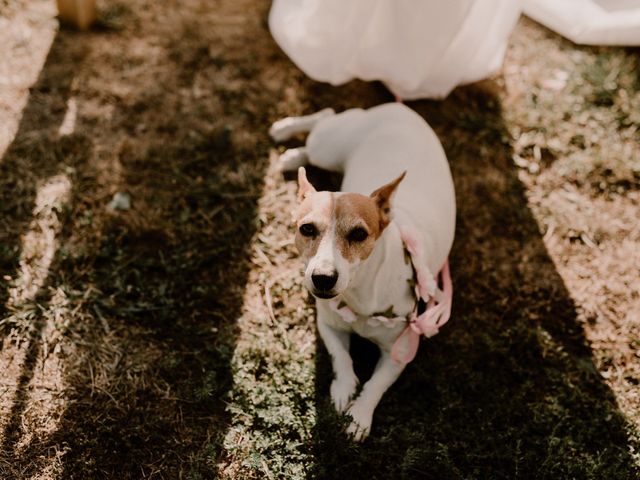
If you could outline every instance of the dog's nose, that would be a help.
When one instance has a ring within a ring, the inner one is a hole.
[[[328,275],[326,274],[312,274],[312,281],[314,285],[317,289],[325,292],[331,290],[335,285],[338,279],[338,275],[336,271],[335,271]]]

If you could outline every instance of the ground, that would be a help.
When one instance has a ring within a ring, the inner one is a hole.
[[[455,244],[451,256],[455,292],[453,318],[440,335],[422,343],[420,353],[376,409],[371,437],[360,446],[347,440],[329,402],[330,364],[314,328],[313,303],[300,285],[301,265],[292,246],[291,216],[296,186],[273,168],[278,152],[266,133],[271,122],[284,116],[382,103],[393,99],[381,84],[356,82],[336,88],[307,79],[273,43],[265,23],[270,2],[253,0],[102,2],[98,25],[88,34],[58,28],[51,0],[0,0],[0,322],[1,326],[0,477],[20,479],[149,478],[422,478],[443,479],[590,478],[631,479],[640,476],[640,147],[640,61],[637,49],[578,47],[524,18],[512,36],[503,71],[485,82],[458,88],[444,101],[409,102],[437,131],[451,164],[459,209]],[[371,346],[361,341],[353,347],[359,376],[369,376],[376,356]],[[336,179],[313,171],[316,185],[336,185]]]

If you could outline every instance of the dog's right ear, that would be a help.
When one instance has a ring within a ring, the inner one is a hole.
[[[376,202],[380,215],[380,232],[387,226],[391,219],[391,199],[396,189],[407,173],[406,169],[400,176],[391,182],[377,189],[371,194],[371,198]]]
[[[298,201],[302,201],[308,194],[316,192],[316,191],[312,184],[308,180],[306,175],[306,171],[304,167],[300,167],[298,170]]]

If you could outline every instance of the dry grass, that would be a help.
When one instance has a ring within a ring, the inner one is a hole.
[[[519,177],[526,187],[529,204],[544,235],[545,244],[577,308],[578,319],[593,350],[597,367],[618,400],[620,407],[636,427],[640,427],[640,397],[637,392],[640,375],[639,347],[640,331],[640,173],[640,60],[637,49],[575,48],[572,44],[527,22],[514,39],[513,64],[527,65],[527,75],[508,75],[510,131],[516,139],[515,148],[520,165]],[[522,44],[533,40],[552,55],[544,57],[527,52]],[[548,77],[557,77],[560,71],[567,85],[549,85]]]
[[[0,63],[0,92],[0,273],[3,378],[0,387],[0,475],[4,478],[515,478],[636,478],[639,473],[640,298],[639,135],[640,87],[637,50],[578,48],[524,19],[516,30],[502,77],[456,90],[446,101],[410,103],[436,128],[450,159],[458,194],[459,220],[452,260],[456,293],[453,320],[441,334],[428,342],[377,410],[372,437],[361,446],[348,442],[328,401],[329,361],[315,333],[312,304],[303,290],[289,226],[296,186],[272,168],[277,153],[267,139],[267,127],[276,118],[331,107],[371,106],[391,99],[382,86],[357,82],[336,89],[307,80],[278,50],[266,30],[267,1],[104,2],[99,27],[92,33],[57,32],[50,0],[0,2],[3,12]],[[375,353],[362,341],[353,347],[359,375],[369,375]],[[130,210],[112,210],[108,205],[117,192],[131,196]],[[334,186],[336,180],[315,171],[314,183]]]

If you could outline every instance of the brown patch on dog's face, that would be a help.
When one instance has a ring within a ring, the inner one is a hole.
[[[365,260],[371,253],[384,227],[381,223],[380,211],[374,199],[360,194],[348,193],[337,197],[335,202],[334,215],[336,229],[335,234],[338,248],[344,258],[351,263],[357,260]]]
[[[314,256],[322,239],[331,229],[333,206],[333,201],[332,194],[326,191],[318,192],[306,193],[306,195],[294,213],[294,220],[296,225],[295,244],[298,251],[303,258],[310,258]]]

